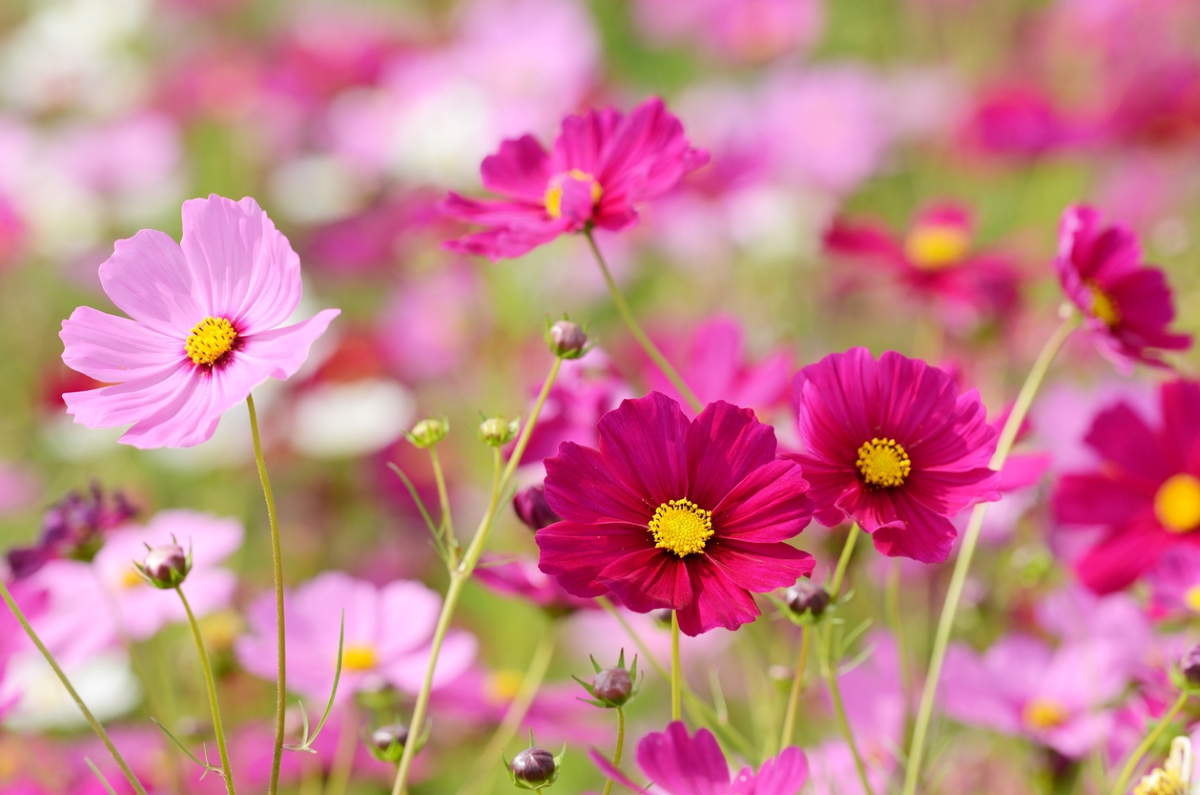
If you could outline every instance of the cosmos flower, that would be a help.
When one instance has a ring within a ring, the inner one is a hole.
[[[555,615],[564,615],[583,609],[599,609],[595,601],[574,596],[563,589],[556,580],[540,570],[535,561],[520,559],[507,561],[485,557],[474,573],[474,578],[491,590],[499,594],[521,598]]]
[[[1103,528],[1097,542],[1074,563],[1082,581],[1096,592],[1106,593],[1124,588],[1154,566],[1169,549],[1180,547],[1196,549],[1200,536],[1200,462],[1200,383],[1178,380],[1160,386],[1162,424],[1154,428],[1128,404],[1123,402],[1097,414],[1085,441],[1100,457],[1100,466],[1093,471],[1070,473],[1062,476],[1052,500],[1057,518],[1066,527]]]
[[[120,441],[141,448],[193,446],[210,439],[223,412],[244,399],[268,377],[289,378],[306,359],[310,344],[321,335],[340,310],[325,310],[309,320],[281,328],[301,300],[300,262],[287,241],[252,198],[235,201],[216,196],[184,202],[182,245],[160,231],[146,230],[116,244],[114,254],[100,266],[100,280],[110,298],[130,319],[79,306],[61,328],[66,365],[110,386],[62,395],[70,415],[90,429],[133,424]]]
[[[342,702],[359,690],[389,684],[407,693],[416,693],[421,687],[428,663],[431,640],[441,606],[441,597],[420,583],[398,580],[380,588],[340,572],[325,572],[286,595],[287,679],[289,686],[318,702],[328,698],[335,676],[340,622],[345,615],[345,634],[338,698]],[[276,676],[275,598],[269,594],[256,601],[247,612],[251,632],[236,643],[237,658],[248,671],[269,680]],[[447,635],[438,660],[433,686],[442,686],[467,670],[475,658],[476,641],[468,632],[452,631]]]
[[[30,546],[13,548],[7,554],[10,572],[15,579],[21,579],[31,575],[49,561],[63,558],[90,562],[102,547],[109,532],[133,519],[137,512],[119,491],[107,496],[95,481],[90,488],[90,498],[75,490],[45,512],[42,521],[41,533],[36,543]]]
[[[907,557],[930,564],[945,560],[957,534],[951,518],[969,505],[998,500],[999,473],[987,468],[996,446],[997,433],[986,421],[985,410],[975,390],[959,394],[952,378],[940,369],[889,351],[877,362],[866,348],[854,348],[842,354],[833,354],[795,375],[794,398],[805,453],[790,457],[802,464],[816,507],[815,518],[830,527],[852,518],[873,537],[876,548],[885,555]]]
[[[759,612],[751,595],[790,585],[813,570],[814,559],[784,542],[798,534],[810,519],[812,507],[801,470],[793,461],[777,460],[774,429],[757,421],[752,411],[721,402],[712,403],[694,420],[688,420],[676,402],[657,392],[644,398],[626,401],[599,421],[599,450],[565,441],[556,457],[547,459],[546,495],[551,508],[565,520],[538,531],[535,538],[541,550],[540,568],[575,596],[592,597],[613,591],[628,608],[639,613],[668,607],[677,611],[681,630],[693,636],[719,626],[733,629],[754,619]]]
[[[691,147],[677,118],[668,112],[660,99],[652,97],[624,116],[612,108],[564,118],[561,132],[549,154],[532,135],[503,141],[498,152],[484,159],[481,170],[484,187],[507,198],[497,201],[477,201],[451,192],[442,209],[452,217],[488,228],[445,244],[449,250],[488,256],[491,260],[516,257],[563,234],[596,227],[617,232],[638,221],[637,205],[662,195],[676,185],[683,176],[708,162],[708,153]]]
[[[1102,227],[1099,212],[1088,206],[1071,206],[1064,211],[1059,227],[1059,248],[1055,266],[1064,291],[1083,314],[1086,330],[1100,352],[1122,371],[1129,371],[1135,361],[1165,367],[1164,362],[1150,350],[1187,350],[1192,342],[1190,335],[1168,333],[1167,327],[1175,317],[1171,293],[1162,270],[1144,266],[1142,252],[1134,233],[1121,224]]]

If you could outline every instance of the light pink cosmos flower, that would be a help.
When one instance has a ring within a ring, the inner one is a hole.
[[[75,421],[92,429],[134,424],[119,440],[140,448],[193,446],[210,439],[223,412],[244,399],[268,377],[289,378],[306,359],[309,347],[341,310],[327,309],[307,321],[280,328],[299,304],[302,290],[299,257],[252,197],[234,201],[215,195],[184,202],[182,245],[156,230],[143,230],[130,239],[116,242],[114,254],[100,266],[100,279],[108,296],[133,319],[106,314],[89,307],[78,307],[62,325],[63,359],[70,367],[110,386],[62,395]]]
[[[419,691],[427,668],[432,635],[441,607],[441,597],[420,583],[398,580],[380,588],[340,572],[327,572],[287,593],[287,681],[291,688],[318,701],[328,699],[336,670],[339,627],[344,612],[345,634],[338,699],[343,702],[357,691],[386,683],[408,693]],[[272,680],[276,674],[275,598],[268,594],[253,603],[247,615],[251,633],[239,640],[235,648],[240,663],[251,673]],[[473,635],[451,630],[443,643],[434,680],[435,688],[453,680],[469,668],[474,659],[477,645]]]
[[[823,4],[818,0],[640,0],[634,4],[634,18],[643,35],[657,45],[690,44],[697,41],[708,52],[732,63],[760,63],[812,45],[822,32],[824,17]]]
[[[219,565],[241,546],[244,532],[239,521],[186,510],[174,510],[157,513],[144,528],[131,525],[112,531],[91,564],[67,559],[51,560],[22,582],[31,594],[41,594],[46,606],[32,622],[47,646],[64,662],[80,661],[121,641],[122,637],[143,641],[168,624],[186,622],[186,614],[176,594],[149,586],[132,564],[145,558],[147,548],[170,544],[174,538],[184,548],[192,547],[193,567],[182,587],[197,617],[203,616],[228,605],[236,586],[236,575]]]

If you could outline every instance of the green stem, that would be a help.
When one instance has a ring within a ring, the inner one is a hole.
[[[702,411],[703,405],[674,368],[646,334],[636,319],[616,284],[596,243],[591,229],[585,232],[585,236],[600,268],[614,303],[624,322],[646,353],[696,412]]]
[[[680,657],[680,632],[677,611],[672,611],[671,636],[671,651],[672,655],[671,664],[671,692],[672,720],[677,721],[681,719],[681,691],[682,677]]]
[[[27,635],[43,656],[59,680],[64,686],[92,729],[103,743],[134,790],[137,795],[146,795],[146,791],[132,771],[112,741],[105,729],[88,708],[70,682],[50,651],[45,646],[14,599],[2,577],[0,577],[0,595]]]
[[[547,672],[556,645],[557,623],[552,628],[543,634],[531,658],[529,666],[505,715],[484,751],[478,756],[478,760],[467,783],[460,791],[460,795],[468,795],[477,791],[506,745],[514,736],[527,715]]]
[[[507,465],[501,474],[501,454],[498,447],[493,449],[493,481],[487,509],[461,562],[450,570],[450,581],[434,633],[425,678],[416,699],[409,731],[416,737],[421,733],[425,720],[438,658],[463,588],[470,577],[484,549],[494,524],[501,497],[506,490],[524,451],[562,364],[562,357],[556,357],[527,421],[521,431]],[[392,790],[392,795],[403,795],[416,749],[417,742],[405,743]]]
[[[924,749],[941,671],[960,600],[989,503],[978,503],[973,509],[954,568],[937,628],[930,662],[919,706],[908,756],[903,795],[916,795]],[[1067,339],[1080,322],[1080,315],[1073,309],[1048,340],[1036,359],[999,436],[996,449],[989,466],[996,471],[1002,470],[1020,428],[1053,360]]]
[[[856,521],[852,525],[839,558],[829,590],[830,601],[835,603],[840,591],[841,587],[861,529]]]
[[[619,768],[622,758],[625,735],[625,719],[623,707],[619,706],[616,708],[618,719],[618,730],[615,749],[613,759],[613,766]],[[609,778],[606,782],[603,789],[602,795],[610,795],[614,784],[613,779]]]
[[[793,738],[795,721],[798,709],[799,698],[802,692],[810,641],[810,625],[804,625],[802,631],[801,646],[785,714],[780,742],[780,749],[790,746]]]
[[[837,664],[832,659],[832,625],[827,622],[824,632],[819,632],[819,639],[822,674],[826,681],[834,708],[837,724],[851,751],[857,773],[865,795],[873,795],[864,763],[846,715],[837,679]]]
[[[352,700],[343,717],[339,732],[337,745],[327,784],[322,791],[323,795],[345,795],[352,773],[359,732],[359,712]]]
[[[270,528],[276,608],[277,640],[277,675],[275,733],[271,771],[268,793],[273,795],[277,793],[282,758],[285,728],[286,692],[286,656],[283,576],[280,537],[276,507],[265,463],[253,395],[247,395],[247,403],[257,467],[266,504]]]
[[[441,511],[441,529],[446,551],[449,558],[449,564],[452,568],[457,565],[457,558],[459,550],[453,527],[447,488],[439,457],[436,451],[436,446],[430,446],[428,449],[437,487]]]
[[[885,589],[885,612],[895,640],[901,676],[902,692],[907,694],[913,692],[912,673],[901,609],[901,585],[902,561],[898,558],[892,558]],[[904,702],[904,724],[906,732],[910,716],[910,700],[906,698]]]
[[[234,784],[226,742],[214,678],[209,657],[199,627],[189,603],[179,585],[174,588],[185,609],[201,662],[210,705],[215,736],[221,760],[222,772],[228,795],[235,795]]]
[[[1142,758],[1158,739],[1185,705],[1191,694],[1187,691],[1183,691],[1167,713],[1160,720],[1155,727],[1134,750],[1123,767],[1115,785],[1111,791],[1112,795],[1125,795],[1130,781],[1136,769]]]

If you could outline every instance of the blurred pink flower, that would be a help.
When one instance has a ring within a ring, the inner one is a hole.
[[[63,359],[72,368],[112,386],[62,395],[75,421],[93,429],[134,424],[119,440],[140,448],[193,446],[210,439],[223,412],[247,398],[251,391],[269,377],[284,379],[294,374],[306,358],[311,344],[341,310],[324,310],[312,319],[279,329],[297,307],[301,296],[300,262],[287,241],[252,198],[236,202],[216,195],[183,203],[183,247],[162,232],[144,229],[131,239],[118,241],[114,253],[100,268],[100,277],[108,296],[134,319],[105,314],[89,307],[78,307],[62,325]]]
[[[1172,617],[1200,615],[1200,548],[1189,546],[1181,546],[1166,550],[1153,567],[1146,572],[1146,579],[1150,586],[1153,609],[1162,617]]]
[[[669,113],[660,99],[652,97],[624,116],[613,108],[565,118],[551,154],[531,135],[503,141],[498,152],[485,159],[481,168],[484,187],[507,198],[500,201],[470,200],[452,192],[443,206],[447,215],[469,223],[481,224],[487,229],[444,244],[451,250],[488,256],[493,261],[523,254],[566,233],[597,227],[617,232],[638,221],[637,205],[666,193],[685,175],[708,162],[708,153],[691,147],[677,118]]]
[[[90,562],[106,541],[109,533],[133,519],[138,513],[119,490],[107,496],[97,482],[92,482],[89,495],[74,490],[43,514],[39,537],[32,546],[11,548],[6,555],[11,575],[16,579],[27,577],[35,572],[48,561],[63,558]]]
[[[420,583],[398,580],[380,588],[339,572],[325,572],[287,594],[287,678],[290,687],[319,703],[327,699],[332,688],[337,660],[339,629],[344,614],[345,636],[338,700],[343,702],[362,689],[389,684],[408,694],[419,691],[427,668],[432,635],[441,607],[441,597]],[[266,594],[252,605],[247,614],[250,633],[239,640],[235,649],[240,662],[247,671],[269,680],[276,676],[275,597]],[[446,638],[439,658],[433,686],[444,686],[466,671],[475,657],[477,641],[467,632],[451,631]]]
[[[1081,123],[1069,118],[1046,93],[1036,87],[1023,85],[1002,85],[987,90],[982,93],[964,125],[961,135],[963,143],[967,148],[987,154],[1023,158],[1034,158],[1057,152],[1082,143],[1089,139],[1090,135]]]
[[[5,195],[0,192],[0,271],[19,264],[28,252],[30,233],[29,225],[16,204]]]
[[[1114,723],[1110,703],[1119,696],[1129,681],[1130,669],[1110,645],[1071,641],[1056,650],[1029,636],[1008,635],[997,642],[981,657],[962,644],[953,644],[947,654],[940,693],[947,714],[963,722],[988,727],[1005,734],[1023,736],[1073,759],[1082,758],[1104,742]]]
[[[431,274],[405,282],[397,288],[378,322],[379,344],[388,362],[399,377],[409,383],[444,377],[456,371],[484,335],[490,322],[490,313],[484,301],[478,275],[466,264],[456,264]]]
[[[475,578],[487,588],[502,595],[518,597],[554,614],[559,615],[582,609],[600,609],[594,599],[587,599],[574,596],[561,587],[554,578],[542,572],[535,560],[521,560],[505,561],[485,556],[474,574]]]
[[[698,43],[708,52],[732,63],[761,63],[812,46],[823,30],[824,14],[821,0],[664,0],[639,0],[634,5],[634,18],[644,36],[659,45],[688,44]]]
[[[106,124],[69,129],[52,141],[51,156],[64,171],[81,184],[99,193],[130,193],[153,190],[177,170],[183,159],[182,131],[172,119],[162,114],[150,112],[139,112]]]

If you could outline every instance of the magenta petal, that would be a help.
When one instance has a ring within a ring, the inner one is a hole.
[[[548,183],[552,175],[548,156],[544,148],[533,136],[526,135],[514,140],[503,140],[498,152],[485,158],[481,167],[482,182],[486,189],[498,194],[511,196],[533,203],[543,203]]]
[[[560,444],[558,456],[545,459],[546,477],[544,482],[546,499],[551,509],[563,519],[581,523],[618,521],[647,527],[658,504],[652,506],[623,486],[607,468],[607,461],[598,451],[570,442]]]
[[[174,368],[184,359],[183,338],[179,336],[169,337],[133,320],[100,312],[90,307],[83,306],[76,309],[68,320],[63,321],[60,336],[64,344],[63,360],[71,368],[101,382],[118,383],[152,376]]]
[[[1100,474],[1069,474],[1061,477],[1053,498],[1054,511],[1059,522],[1069,525],[1085,526],[1096,525],[1119,525],[1150,509],[1154,496],[1154,486],[1147,486],[1124,478],[1116,479]]]
[[[730,795],[794,795],[802,789],[808,778],[808,764],[804,753],[799,747],[792,746],[785,748],[777,757],[764,761],[757,773],[753,774],[748,768],[743,769],[734,780]]]
[[[198,289],[181,247],[169,236],[156,230],[141,230],[134,237],[115,242],[113,255],[99,267],[99,277],[105,292],[121,310],[140,323],[164,335],[176,337],[182,341],[196,324],[205,318],[208,313],[198,300]]]
[[[799,534],[809,522],[813,511],[813,503],[807,496],[809,483],[801,476],[801,467],[790,460],[776,460],[758,468],[742,479],[713,510],[713,523],[721,538],[737,538],[758,542],[787,540]]]
[[[597,580],[608,586],[631,611],[643,613],[662,608],[681,609],[692,603],[694,585],[688,565],[674,554],[651,546],[627,554],[612,561],[597,575]]]
[[[1101,594],[1113,593],[1126,587],[1157,562],[1163,552],[1171,546],[1174,540],[1171,534],[1160,528],[1152,518],[1147,517],[1140,521],[1135,521],[1101,541],[1078,560],[1076,566],[1080,579],[1095,592]]]
[[[639,786],[629,778],[607,758],[593,748],[588,750],[588,755],[591,760],[605,777],[610,779],[634,793],[641,793],[648,789]]]
[[[654,784],[670,795],[726,795],[730,782],[727,762],[714,737],[707,729],[699,729],[693,738],[689,738],[684,724],[679,720],[668,725],[664,733],[650,733],[639,742],[637,750],[638,765]]]
[[[885,524],[881,523],[872,535],[875,547],[881,553],[890,557],[902,556],[925,563],[940,563],[945,561],[957,536],[957,530],[950,520],[900,493],[889,495],[890,499],[876,499],[876,517],[885,519],[889,514],[895,518]]]
[[[687,440],[689,423],[676,402],[656,391],[645,398],[624,400],[618,408],[604,415],[599,424],[599,450],[612,474],[651,506],[651,517],[658,506],[671,500],[684,499],[688,493],[687,462]]]
[[[758,593],[766,593],[776,589],[793,585],[798,578],[811,574],[816,562],[811,555],[782,542],[768,543],[752,543],[722,538],[719,543],[713,545],[708,557],[715,565],[721,567],[733,582],[744,589]]]
[[[1172,459],[1166,463],[1177,472],[1188,467],[1187,455],[1193,450],[1200,437],[1200,382],[1177,380],[1162,385],[1160,398],[1162,407],[1163,424],[1166,438],[1173,440],[1175,449],[1186,451],[1183,455],[1168,455]]]
[[[646,528],[625,524],[581,524],[563,521],[551,525],[537,532],[535,539],[540,549],[539,569],[545,573],[554,576],[563,588],[573,595],[583,597],[599,596],[607,592],[608,588],[597,580],[601,571],[612,562],[625,557],[636,550],[653,549],[651,536]]]
[[[717,401],[708,405],[692,423],[687,432],[688,478],[690,485],[688,498],[705,509],[713,510],[732,489],[749,474],[773,462],[777,443],[773,428],[759,421],[752,410],[739,408],[723,401]]]
[[[724,569],[707,556],[690,556],[687,561],[694,593],[691,603],[685,608],[678,611],[679,627],[684,634],[695,636],[719,626],[734,631],[743,624],[752,622],[759,614],[758,608],[749,592],[731,579]]]
[[[1156,436],[1138,413],[1124,402],[1098,413],[1084,441],[1104,458],[1116,464],[1131,477],[1157,484],[1169,477],[1174,471],[1167,462],[1163,462],[1163,447]]]
[[[204,313],[194,323],[207,316],[228,318],[242,333],[250,334],[272,328],[287,320],[298,304],[302,290],[299,259],[286,239],[254,199],[247,197],[238,202],[212,194],[208,199],[192,199],[183,204],[183,234],[181,246],[193,275],[197,301]]]

